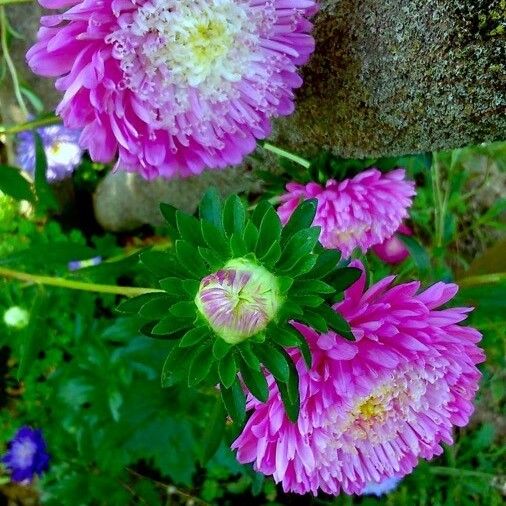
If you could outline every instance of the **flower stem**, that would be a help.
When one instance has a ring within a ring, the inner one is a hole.
[[[501,273],[496,273],[481,275],[473,276],[457,280],[458,285],[461,287],[466,287],[477,286],[487,284],[493,284],[502,282],[506,282],[506,271]]]
[[[51,115],[45,117],[19,124],[10,126],[0,126],[0,134],[10,135],[29,130],[33,130],[43,126],[46,126],[60,123],[62,121],[57,116]]]
[[[17,4],[26,3],[31,3],[34,1],[32,0],[0,0],[0,6],[5,5]]]
[[[101,293],[121,295],[132,297],[149,293],[163,291],[158,289],[141,287],[128,287],[112,285],[106,285],[70,280],[63,278],[32,274],[0,267],[0,277],[19,280],[31,283],[64,288],[68,289]]]
[[[266,142],[265,141],[262,145],[263,148],[276,154],[292,161],[302,166],[307,169],[311,166],[311,163],[307,160],[283,149]]]
[[[14,63],[10,55],[9,51],[7,35],[8,25],[5,9],[2,5],[6,2],[4,0],[0,5],[0,32],[2,53],[10,73],[14,89],[15,96],[19,106],[25,116],[28,117],[29,113],[23,98],[17,73]]]
[[[443,243],[445,213],[443,196],[441,188],[441,180],[440,161],[438,157],[438,153],[433,153],[432,177],[434,201],[435,201],[435,239],[437,247],[441,247]]]

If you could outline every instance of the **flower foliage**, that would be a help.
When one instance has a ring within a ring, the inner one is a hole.
[[[314,49],[314,40],[309,34],[313,25],[307,19],[317,8],[313,0],[124,0],[39,0],[43,6],[52,9],[71,8],[42,18],[37,41],[27,54],[28,63],[35,74],[57,78],[56,87],[65,94],[57,109],[67,126],[82,129],[81,143],[95,161],[110,162],[119,153],[118,168],[141,173],[146,178],[184,176],[200,173],[205,167],[218,168],[238,163],[255,148],[256,140],[270,135],[270,117],[292,114],[294,107],[294,89],[301,86],[302,80],[297,73],[298,66],[305,63]]]
[[[457,285],[438,283],[419,293],[420,283],[414,282],[391,286],[394,276],[387,277],[365,290],[365,274],[345,294],[345,299],[334,307],[350,324],[357,342],[351,343],[335,332],[319,333],[306,325],[294,324],[310,345],[313,356],[313,367],[308,371],[298,351],[290,351],[299,372],[301,409],[297,424],[285,416],[279,391],[272,377],[268,376],[269,400],[262,404],[250,396],[247,407],[253,411],[241,435],[233,444],[241,463],[254,462],[255,469],[281,482],[285,491],[338,494],[341,490],[348,494],[363,493],[367,485],[410,473],[421,458],[429,459],[443,452],[442,443],[452,444],[452,427],[466,425],[472,412],[480,375],[476,365],[484,360],[484,354],[476,344],[482,336],[475,328],[458,325],[466,318],[469,308],[440,308],[456,294]]]
[[[1,460],[11,472],[11,476],[13,481],[22,483],[31,481],[35,475],[41,475],[48,467],[50,458],[47,453],[45,441],[40,430],[36,430],[29,427],[23,427],[19,429],[10,443],[8,451]]]
[[[173,348],[165,363],[162,375],[162,384],[168,386],[186,378],[191,387],[205,382],[210,385],[219,384],[225,404],[234,419],[242,423],[245,415],[245,398],[237,373],[251,393],[261,402],[267,401],[269,389],[264,370],[270,371],[279,386],[289,417],[296,420],[298,412],[298,381],[297,372],[286,348],[299,348],[307,364],[312,361],[306,340],[288,323],[294,319],[317,328],[322,332],[333,329],[349,339],[353,337],[347,324],[340,315],[331,310],[331,305],[339,293],[359,276],[359,269],[339,265],[339,252],[324,250],[318,242],[320,228],[311,226],[316,210],[316,201],[302,202],[284,228],[274,208],[267,201],[260,201],[250,215],[237,195],[229,197],[223,205],[216,191],[212,189],[204,195],[200,207],[200,217],[196,218],[163,203],[162,210],[175,240],[174,248],[161,252],[152,251],[142,254],[141,260],[159,279],[160,292],[148,293],[124,302],[118,309],[123,312],[138,314],[147,321],[143,331],[150,335],[174,339]]]

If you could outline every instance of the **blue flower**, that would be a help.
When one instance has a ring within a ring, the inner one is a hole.
[[[395,490],[401,480],[396,477],[391,477],[384,480],[378,483],[374,482],[368,483],[360,495],[375,495],[379,497],[382,495],[389,493]]]
[[[40,128],[36,131],[41,137],[47,161],[47,169],[46,176],[48,181],[59,181],[69,176],[77,167],[81,161],[83,151],[80,147],[78,143],[80,132],[76,130],[72,130],[59,125],[54,125],[46,127]],[[18,165],[25,171],[34,175],[35,167],[35,141],[33,132],[29,131],[24,131],[17,135],[17,144],[16,157]]]
[[[50,458],[46,451],[46,445],[40,430],[33,429],[29,427],[22,427],[18,431],[10,443],[8,452],[2,457],[1,462],[10,470],[12,482],[29,482],[33,479],[35,475],[41,475],[48,467]]]

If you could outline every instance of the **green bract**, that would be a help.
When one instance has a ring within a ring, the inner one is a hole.
[[[298,375],[287,349],[299,348],[309,368],[312,362],[309,347],[304,338],[289,323],[294,320],[311,326],[319,332],[327,332],[330,328],[349,340],[353,338],[349,326],[331,307],[343,290],[356,280],[360,270],[338,265],[340,254],[336,251],[323,249],[318,242],[320,228],[311,226],[316,210],[316,200],[302,202],[284,228],[272,204],[261,200],[250,215],[240,198],[234,195],[222,202],[216,190],[211,189],[202,198],[198,219],[163,203],[161,209],[174,240],[174,247],[164,251],[147,251],[141,255],[141,260],[159,279],[161,291],[145,294],[126,301],[118,308],[121,312],[137,314],[147,322],[141,330],[149,336],[174,339],[174,345],[165,362],[162,374],[162,385],[167,387],[185,379],[190,386],[219,384],[225,405],[234,420],[242,424],[245,417],[245,397],[239,377],[253,395],[262,402],[267,401],[269,390],[264,370],[269,371],[275,379],[290,419],[297,420],[299,405]]]

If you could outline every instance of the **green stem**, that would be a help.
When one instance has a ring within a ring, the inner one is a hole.
[[[61,119],[56,116],[52,115],[30,121],[20,124],[9,126],[0,126],[0,134],[10,135],[29,130],[34,130],[40,127],[45,126],[61,123]]]
[[[4,5],[8,5],[26,3],[31,3],[35,0],[0,0],[0,6]]]
[[[38,275],[22,272],[0,267],[0,277],[19,280],[31,283],[64,288],[68,289],[101,293],[121,295],[132,297],[149,293],[163,291],[158,289],[138,287],[128,287],[112,285],[107,285],[76,281],[55,277]]]
[[[437,474],[462,477],[469,476],[483,477],[481,478],[494,479],[495,475],[487,473],[476,471],[452,467],[436,466],[431,466],[429,471],[433,474]]]
[[[441,178],[439,158],[437,153],[433,153],[433,158],[432,171],[433,169],[432,180],[433,192],[435,204],[435,239],[437,247],[441,247],[443,242],[444,219],[445,215],[444,202],[441,187]]]
[[[502,282],[506,282],[506,271],[501,273],[495,273],[475,276],[467,277],[457,281],[460,287],[464,287],[477,286],[487,284],[493,284]]]
[[[309,161],[303,158],[289,152],[283,149],[266,142],[262,143],[263,148],[276,154],[292,161],[308,169],[312,165]]]
[[[29,113],[23,98],[15,65],[10,55],[9,50],[7,36],[7,29],[8,25],[4,7],[0,5],[0,20],[1,42],[2,53],[10,73],[14,89],[14,92],[19,106],[25,116],[28,117]]]

